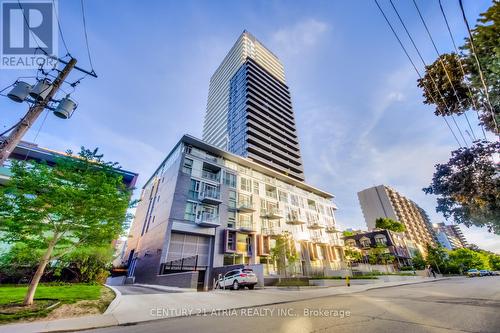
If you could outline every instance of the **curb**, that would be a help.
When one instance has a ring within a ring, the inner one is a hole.
[[[111,303],[108,306],[103,315],[107,315],[111,313],[112,309],[113,311],[119,303],[121,299],[122,295],[122,293],[117,289],[112,286],[106,284],[103,286],[105,286],[110,289],[115,293],[115,297]]]

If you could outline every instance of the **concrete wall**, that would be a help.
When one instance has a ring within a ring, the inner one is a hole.
[[[141,236],[143,226],[147,218],[147,210],[149,203],[149,198],[151,191],[151,184],[146,188],[143,195],[142,200],[139,204],[127,244],[127,249],[124,257],[128,258],[130,251],[134,250],[137,257],[137,263],[134,274],[136,283],[155,283],[156,277],[159,273],[160,264],[166,255],[165,248],[168,248],[168,244],[170,233],[171,223],[169,218],[174,196],[174,192],[177,185],[177,181],[182,153],[177,160],[170,166],[158,180],[158,192],[156,192],[154,208],[150,211],[151,221],[148,230]]]
[[[185,288],[197,289],[198,285],[198,281],[199,271],[189,271],[187,272],[175,273],[163,275],[157,275],[155,279],[155,284],[174,287]]]
[[[123,285],[125,284],[126,276],[119,276],[115,277],[108,277],[105,284],[108,285],[112,286]]]
[[[373,265],[367,264],[359,263],[351,269],[354,271],[366,272],[370,272],[377,271],[381,273],[391,273],[396,272],[395,268],[391,265]]]

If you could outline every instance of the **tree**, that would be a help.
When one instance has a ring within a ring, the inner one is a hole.
[[[379,264],[386,265],[395,261],[395,256],[389,253],[387,246],[385,246],[380,244],[375,247],[371,248],[368,253],[368,260],[370,264]],[[387,266],[386,269],[387,271]]]
[[[296,252],[290,244],[293,244],[293,240],[290,234],[287,232],[283,234],[276,237],[275,242],[275,246],[271,250],[270,257],[277,267],[278,273],[286,276],[287,270],[290,266],[293,270],[292,274],[295,273],[295,265],[299,258]]]
[[[109,244],[102,246],[80,246],[61,258],[57,264],[56,275],[59,276],[65,271],[71,272],[70,276],[73,281],[88,283],[104,283],[109,274],[114,254],[114,248]]]
[[[396,232],[403,232],[407,229],[406,228],[403,224],[397,221],[393,220],[389,218],[377,218],[375,222],[377,222],[375,224],[376,228],[385,229]]]
[[[449,252],[449,270],[454,273],[462,273],[470,269],[489,269],[488,257],[483,255],[480,253],[464,248],[460,248]]]
[[[360,262],[362,259],[362,254],[357,250],[351,247],[347,246],[344,250],[344,254],[345,258],[348,262]]]
[[[492,105],[497,124],[500,126],[500,65],[499,56],[500,52],[498,35],[500,37],[500,2],[495,0],[490,8],[484,13],[482,13],[476,25],[471,32],[473,39],[475,54],[477,55],[489,94],[489,99]],[[465,61],[466,61],[471,84],[477,97],[480,101],[482,106],[481,110],[481,120],[487,129],[498,134],[492,114],[489,104],[486,100],[479,70],[472,48],[470,38],[466,38],[465,44],[462,48],[466,53]]]
[[[116,163],[104,162],[97,149],[93,151],[83,148],[76,158],[69,150],[68,156],[58,158],[53,168],[44,163],[12,161],[12,176],[7,185],[0,189],[0,232],[2,232],[2,240],[10,242],[22,242],[33,248],[44,250],[36,271],[32,278],[24,301],[24,305],[31,305],[39,282],[49,262],[58,258],[80,246],[108,244],[121,233],[127,225],[129,216],[127,214],[131,192],[122,182],[122,177],[114,170]]]
[[[469,38],[466,38],[460,54],[453,53],[442,54],[430,65],[426,66],[424,77],[417,80],[417,84],[423,91],[424,103],[435,105],[434,113],[439,116],[459,115],[473,108],[478,112],[481,124],[487,129],[499,135],[492,114],[495,114],[496,123],[500,125],[500,68],[498,40],[500,33],[499,21],[500,17],[500,1],[494,1],[492,6],[484,13],[482,13],[478,23],[472,30],[474,49]],[[489,96],[489,101],[486,95],[479,69],[475,55],[477,55]]]
[[[412,260],[413,266],[416,270],[421,270],[425,269],[427,263],[426,262],[421,253],[419,251],[413,256]]]
[[[449,54],[442,54],[433,64],[426,66],[425,74],[423,78],[418,80],[418,86],[423,89],[424,104],[433,104],[436,108],[434,113],[439,116],[447,116],[455,114],[461,114],[468,110],[472,104],[464,73],[459,55],[453,53]]]
[[[427,194],[438,195],[436,212],[442,212],[446,219],[451,218],[456,222],[469,226],[473,225],[481,227],[487,227],[490,232],[500,234],[500,167],[494,160],[494,155],[500,151],[500,142],[477,141],[471,148],[461,148],[452,152],[452,156],[446,164],[437,164],[431,185],[422,190]]]
[[[448,262],[448,254],[446,250],[441,246],[434,247],[427,244],[427,252],[426,263],[431,266],[436,270],[441,273],[447,272]]]
[[[342,232],[343,236],[346,237],[352,236],[356,234],[352,231],[346,230]]]

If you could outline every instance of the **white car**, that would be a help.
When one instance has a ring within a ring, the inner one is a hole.
[[[216,283],[216,288],[237,290],[241,288],[248,287],[248,289],[253,290],[258,281],[256,274],[250,269],[240,268],[228,272],[224,274],[219,275],[219,278]]]

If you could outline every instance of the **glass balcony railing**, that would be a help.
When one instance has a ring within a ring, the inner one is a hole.
[[[274,208],[262,209],[261,210],[261,217],[262,217],[270,219],[279,219],[284,218],[285,214],[284,213],[281,209],[273,207]]]
[[[245,212],[255,211],[253,203],[250,201],[238,201],[237,205],[237,209],[244,212],[247,211]]]
[[[202,213],[197,216],[196,223],[201,226],[212,227],[220,226],[220,224],[219,215],[217,214],[206,212],[200,212]]]
[[[217,188],[207,187],[199,194],[199,199],[203,202],[218,203],[222,202],[221,201],[220,191]]]

